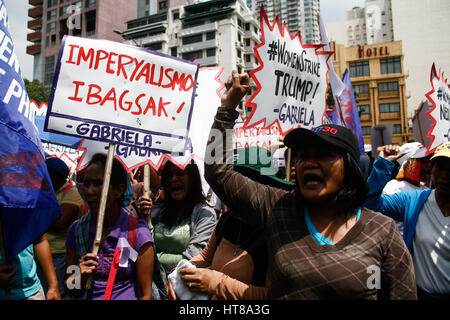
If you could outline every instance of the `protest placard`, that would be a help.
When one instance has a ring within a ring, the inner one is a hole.
[[[259,62],[259,68],[249,72],[257,86],[257,90],[252,95],[245,105],[253,109],[245,124],[246,128],[262,122],[264,127],[269,127],[274,124],[278,125],[283,136],[290,130],[297,127],[312,128],[322,124],[326,106],[327,75],[329,68],[326,61],[331,57],[331,52],[319,51],[322,45],[315,45],[303,44],[300,32],[292,36],[284,22],[281,29],[278,15],[271,26],[265,12],[261,5],[260,20],[262,39],[261,43],[253,48]]]
[[[190,128],[198,69],[198,64],[142,49],[111,41],[65,36],[60,49],[45,127],[46,131],[63,133],[83,138],[115,144],[123,154],[138,153],[145,158],[152,154],[171,153],[183,154],[188,147],[188,137]]]
[[[127,169],[132,170],[148,163],[154,168],[157,169],[168,159],[181,168],[184,168],[192,158],[203,160],[210,127],[214,120],[214,116],[220,104],[221,91],[224,87],[224,83],[220,81],[219,76],[223,71],[223,67],[206,67],[199,69],[192,120],[188,138],[190,148],[182,155],[174,155],[158,153],[152,153],[148,156],[140,153],[138,148],[128,148],[128,146],[118,146],[116,149],[116,156]],[[79,171],[86,167],[93,155],[98,152],[105,153],[108,149],[108,144],[103,142],[88,140],[84,140],[79,147],[83,154],[78,164],[77,170]],[[134,152],[125,152],[130,149]]]
[[[434,62],[431,69],[430,83],[431,82],[432,89],[425,95],[433,106],[427,113],[427,114],[433,122],[433,124],[427,135],[428,138],[431,138],[431,143],[428,145],[427,154],[433,153],[437,146],[445,142],[450,141],[450,89],[448,86],[447,79],[444,79],[444,73],[440,70],[437,74]]]

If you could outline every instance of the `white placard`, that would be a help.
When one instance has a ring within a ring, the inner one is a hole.
[[[427,113],[434,124],[428,132],[427,137],[432,139],[430,144],[428,145],[427,154],[433,153],[437,146],[445,142],[450,141],[450,89],[448,86],[447,79],[444,78],[444,73],[440,71],[436,72],[435,64],[433,63],[431,70],[431,76],[430,78],[432,89],[425,95],[433,106]]]
[[[60,50],[45,127],[46,131],[57,132],[118,145],[118,150],[125,148],[138,148],[141,155],[149,157],[151,153],[183,153],[187,149],[198,69],[198,64],[142,49],[111,41],[65,36]]]
[[[269,127],[275,124],[279,126],[283,136],[290,130],[297,127],[312,128],[323,124],[323,119],[326,108],[327,75],[328,71],[327,61],[332,53],[319,50],[322,45],[307,45],[302,43],[300,31],[292,37],[285,23],[281,29],[278,15],[272,25],[269,24],[265,11],[261,5],[260,19],[262,38],[262,43],[256,46],[254,50],[259,62],[259,67],[250,73],[258,88],[249,99],[245,105],[253,109],[245,125],[247,127],[262,123],[264,127]]]

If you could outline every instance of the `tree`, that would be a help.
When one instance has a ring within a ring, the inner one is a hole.
[[[335,102],[334,99],[331,87],[332,86],[328,85],[326,101],[327,107],[329,109],[334,109]]]
[[[39,105],[43,102],[48,103],[50,96],[50,89],[46,89],[43,84],[39,80],[35,79],[34,80],[30,82],[28,79],[24,78],[24,83],[26,87],[29,97],[30,101],[33,100]]]

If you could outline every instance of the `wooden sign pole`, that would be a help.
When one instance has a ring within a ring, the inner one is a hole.
[[[290,181],[291,167],[291,150],[289,147],[287,150],[287,157],[285,165],[286,171],[286,181]]]
[[[151,191],[150,187],[151,183],[150,176],[150,166],[149,164],[145,164],[144,167],[144,196],[148,198],[150,197]],[[148,214],[147,217],[147,222],[150,226],[150,214]]]
[[[105,215],[105,211],[108,193],[112,168],[112,163],[115,152],[115,144],[109,144],[107,157],[105,167],[101,196],[99,210],[97,219],[97,223],[96,232],[93,245],[92,252],[97,255],[100,247],[102,235],[103,224]],[[91,286],[92,277],[89,277],[86,287],[89,290]]]

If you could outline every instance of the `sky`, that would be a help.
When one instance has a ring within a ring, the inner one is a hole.
[[[31,19],[28,16],[28,0],[2,0],[6,5],[9,18],[10,30],[13,40],[14,46],[22,71],[23,77],[31,80],[33,76],[33,56],[26,54],[26,47],[32,43],[26,41],[27,33],[31,31],[27,27],[27,21]],[[356,6],[364,7],[364,0],[320,0],[322,18],[325,25],[332,22],[345,20],[346,11],[351,9]],[[131,1],[129,0],[115,0],[118,1]]]

